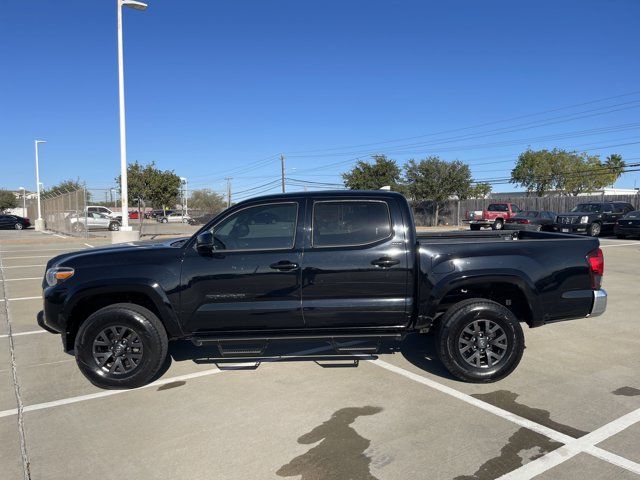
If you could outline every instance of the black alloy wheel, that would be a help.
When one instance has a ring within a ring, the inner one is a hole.
[[[80,325],[75,342],[75,351],[76,361],[82,373],[97,387],[109,389],[136,388],[151,382],[160,370],[167,357],[168,341],[164,326],[153,312],[139,305],[127,303],[119,303],[102,308],[91,315]]]
[[[449,372],[463,381],[478,383],[486,383],[496,381],[509,375],[518,365],[524,352],[524,335],[518,320],[510,310],[495,301],[479,298],[461,301],[451,306],[443,316],[439,326],[437,348],[439,357]]]

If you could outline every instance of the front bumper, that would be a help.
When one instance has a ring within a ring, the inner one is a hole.
[[[607,292],[603,289],[593,290],[593,303],[588,317],[595,317],[601,315],[605,312],[607,304]]]
[[[614,234],[633,236],[640,236],[640,226],[624,226],[616,225],[614,228]]]
[[[553,226],[554,231],[562,233],[582,234],[586,234],[588,229],[589,224],[558,224]]]

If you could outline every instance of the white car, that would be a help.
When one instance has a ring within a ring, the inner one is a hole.
[[[188,215],[184,215],[179,212],[175,212],[165,216],[158,216],[157,218],[159,222],[164,223],[192,223],[192,218]]]
[[[66,219],[69,223],[70,229],[74,232],[80,232],[86,229],[91,230],[107,229],[112,231],[116,231],[120,230],[120,223],[117,219],[111,218],[101,213],[94,213],[86,213],[86,220],[84,215],[80,214],[70,214]]]
[[[110,218],[114,218],[113,219],[117,218],[120,214],[114,212],[108,208],[103,206],[87,206],[86,209],[87,213],[99,213],[105,215]]]

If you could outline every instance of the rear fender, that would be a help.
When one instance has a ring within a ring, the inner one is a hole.
[[[421,298],[418,313],[419,323],[428,323],[434,319],[446,295],[457,289],[471,289],[475,287],[485,287],[491,284],[505,283],[516,286],[526,300],[526,305],[531,313],[531,319],[530,326],[537,326],[543,324],[544,314],[543,306],[534,284],[529,278],[520,271],[513,269],[497,269],[492,271],[454,273],[441,278],[439,282],[431,288],[431,291],[426,299]],[[420,328],[425,325],[416,325]]]

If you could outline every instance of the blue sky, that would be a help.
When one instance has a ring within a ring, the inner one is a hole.
[[[270,188],[254,188],[280,178],[279,152],[286,154],[288,177],[312,182],[340,183],[339,175],[359,157],[382,152],[402,162],[432,154],[468,162],[477,180],[507,177],[517,154],[527,148],[568,148],[600,154],[621,153],[629,162],[640,161],[640,3],[634,0],[500,1],[332,1],[316,2],[272,1],[150,0],[147,12],[126,10],[124,19],[128,154],[129,161],[151,162],[189,178],[192,187],[224,190],[223,177],[231,176],[239,198]],[[41,147],[41,181],[49,186],[67,178],[79,178],[95,189],[110,187],[119,171],[115,0],[32,0],[28,2],[5,2],[0,10],[0,188],[35,187],[32,140],[43,137],[48,143]],[[640,186],[639,173],[626,173],[616,185],[622,187]],[[495,190],[513,190],[513,185],[496,185]]]

